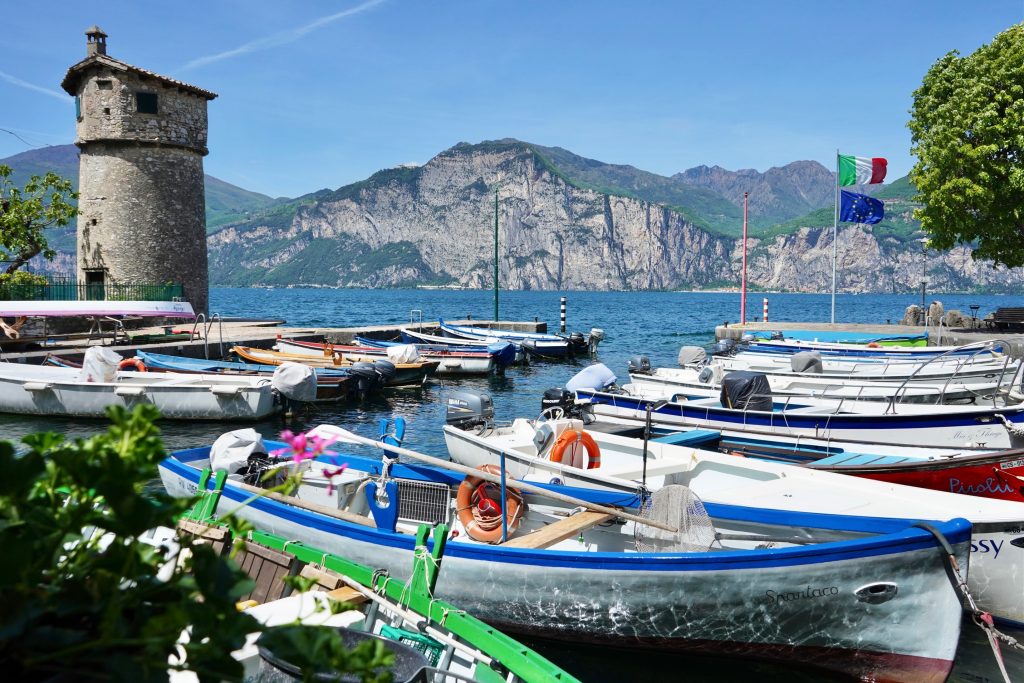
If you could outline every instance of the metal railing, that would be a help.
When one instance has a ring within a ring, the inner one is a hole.
[[[129,283],[108,283],[98,284],[78,282],[67,280],[52,280],[47,284],[8,284],[0,283],[0,301],[164,301],[170,301],[183,298],[183,286],[179,284]]]

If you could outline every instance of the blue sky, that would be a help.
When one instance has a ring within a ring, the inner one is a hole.
[[[912,92],[932,62],[951,49],[967,54],[1024,17],[1024,0],[969,2],[898,0],[845,3],[805,0],[766,2],[538,2],[371,0],[290,3],[254,0],[160,3],[108,0],[103,3],[12,3],[5,8],[0,49],[0,126],[34,145],[71,143],[74,136],[73,105],[58,87],[66,68],[85,56],[84,30],[94,22],[106,31],[111,56],[220,93],[210,105],[210,152],[206,172],[243,187],[275,196],[291,196],[357,181],[382,168],[425,160],[458,142],[513,137],[667,175],[701,164],[762,170],[803,158],[833,164],[833,151],[890,158],[890,180],[905,174],[912,165],[907,121]],[[0,130],[0,158],[30,149],[23,141]]]

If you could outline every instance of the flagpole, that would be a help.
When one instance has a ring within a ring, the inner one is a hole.
[[[743,238],[742,275],[741,298],[740,323],[745,325],[746,319],[747,272],[747,246],[748,224],[748,192],[744,192]]]
[[[832,285],[831,308],[831,323],[835,325],[836,319],[836,300],[837,278],[837,245],[838,225],[839,203],[839,151],[837,147],[836,154],[836,176],[835,199],[833,234],[833,252]]]

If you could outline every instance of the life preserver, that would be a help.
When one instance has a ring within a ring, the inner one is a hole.
[[[550,458],[551,462],[560,463],[565,459],[567,465],[582,468],[582,454],[580,450],[580,445],[585,449],[587,460],[586,470],[599,467],[601,462],[600,450],[596,442],[587,431],[568,429],[560,434],[552,447]]]
[[[141,359],[135,358],[123,359],[118,365],[118,370],[128,370],[133,369],[139,372],[147,372],[148,369]]]
[[[494,498],[500,498],[500,485],[469,474],[460,485],[457,492],[457,509],[458,519],[470,537],[481,542],[496,543],[501,542],[502,532],[502,507]],[[519,525],[524,504],[520,491],[507,486],[505,501],[507,512],[507,526],[509,537]],[[499,475],[501,471],[498,466],[487,464],[476,468],[484,472]]]
[[[867,347],[868,348],[880,348],[880,344],[876,342],[870,342],[866,345]]]

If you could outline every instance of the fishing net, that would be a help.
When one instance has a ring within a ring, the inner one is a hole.
[[[701,500],[691,489],[683,485],[674,484],[666,486],[654,492],[640,508],[640,517],[674,527],[677,531],[669,531],[639,523],[635,524],[635,539],[637,551],[641,553],[684,552],[707,552],[716,540],[716,532],[709,516]]]

